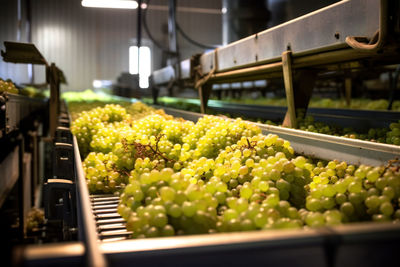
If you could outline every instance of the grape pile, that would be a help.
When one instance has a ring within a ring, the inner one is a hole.
[[[33,208],[29,211],[27,219],[27,223],[26,228],[27,226],[27,232],[30,233],[34,231],[43,226],[44,222],[44,211],[40,209],[37,208]]]
[[[81,154],[84,158],[91,150],[91,146],[99,146],[103,149],[107,149],[107,145],[112,147],[112,144],[107,144],[105,140],[96,140],[92,142],[94,136],[97,136],[98,132],[100,137],[109,134],[109,135],[118,133],[115,131],[111,131],[117,127],[119,122],[129,119],[125,109],[118,105],[109,104],[111,105],[107,105],[103,108],[98,107],[87,112],[82,112],[79,117],[73,123],[71,127],[71,131],[77,138],[77,139]],[[105,139],[108,141],[115,139],[115,137],[109,136]]]
[[[379,99],[375,100],[363,98],[352,99],[349,107],[344,99],[336,99],[315,97],[310,99],[309,107],[314,108],[332,108],[349,109],[372,110],[387,110],[389,103],[387,99]],[[275,97],[263,98],[264,97],[252,98],[244,97],[239,99],[226,97],[223,101],[225,102],[243,104],[270,106],[287,106],[287,102],[286,98]],[[197,99],[192,99],[163,97],[159,97],[157,100],[160,105],[187,110],[195,112],[200,112],[199,104]],[[392,106],[392,111],[400,111],[400,100],[394,100]],[[145,99],[145,103],[152,103],[152,99]]]
[[[20,93],[19,92],[19,90],[15,87],[14,83],[10,80],[8,80],[4,81],[4,80],[0,78],[0,93],[2,92],[6,92],[16,94]]]
[[[350,107],[344,99],[340,99],[322,98],[316,97],[310,99],[309,107],[314,108],[333,108],[350,109],[373,110],[387,110],[389,102],[385,99],[379,99],[375,100],[364,98],[356,98],[351,100]],[[260,97],[255,99],[253,98],[230,99],[228,98],[224,99],[224,101],[235,103],[244,104],[261,105],[282,106],[286,106],[287,104],[286,98],[264,98]],[[393,103],[392,108],[393,111],[400,111],[400,101],[396,99]]]
[[[357,132],[350,128],[344,128],[337,126],[315,121],[313,116],[306,115],[304,110],[298,110],[297,113],[298,125],[298,129],[318,133],[364,140],[369,141],[389,144],[400,145],[400,119],[398,122],[390,124],[390,128],[371,128],[368,132],[362,133]],[[200,113],[199,104],[191,101],[184,100],[184,99],[172,101],[172,99],[167,97],[158,98],[159,103],[164,106],[192,111]],[[374,108],[372,107],[382,106],[385,102],[387,107],[387,100],[378,100],[368,102],[363,100],[357,100],[353,102],[359,104],[355,105],[360,108],[367,106],[367,109],[376,110],[387,108]],[[310,106],[319,107],[343,107],[339,105],[332,106],[333,100],[329,99],[315,99],[310,102]],[[247,120],[276,126],[280,126],[280,123],[269,120],[264,120],[256,118],[242,117]],[[281,105],[281,101],[287,101],[284,99],[261,99],[265,105]],[[231,117],[231,114],[218,112],[208,108],[208,114],[221,115]],[[229,101],[227,102],[242,103],[249,103],[256,104],[246,100],[240,101]],[[399,102],[396,105],[400,107]],[[152,102],[149,99],[148,102]]]
[[[266,229],[305,228],[359,221],[400,221],[400,164],[392,161],[387,167],[355,166],[336,161],[324,162],[296,155],[289,142],[273,134],[263,135],[258,127],[241,119],[229,120],[214,116],[205,116],[194,123],[154,113],[136,120],[126,120],[119,109],[114,108],[115,115],[102,111],[89,112],[82,115],[92,114],[91,120],[86,119],[79,127],[89,129],[88,124],[98,120],[102,126],[107,122],[107,127],[93,129],[90,151],[83,164],[90,193],[114,193],[120,196],[118,211],[127,222],[127,229],[132,231],[134,238]],[[95,121],[94,114],[100,116]],[[110,122],[108,118],[118,118]]]
[[[301,130],[313,132],[338,136],[348,137],[348,138],[365,140],[374,142],[385,143],[389,144],[400,145],[400,120],[396,123],[391,123],[388,128],[373,128],[369,129],[368,133],[362,134],[356,132],[350,128],[342,128],[337,126],[331,125],[326,124],[322,122],[315,122],[313,116],[305,116],[301,110],[298,114],[298,128]]]

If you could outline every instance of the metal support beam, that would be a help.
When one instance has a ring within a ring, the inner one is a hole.
[[[25,203],[26,199],[24,187],[25,180],[24,155],[25,146],[24,139],[21,134],[18,137],[18,144],[19,142],[18,151],[18,164],[19,172],[18,170],[19,175],[18,180],[18,203],[19,221],[19,225],[18,236],[19,240],[23,240],[25,236],[26,230],[25,226],[26,222],[26,216],[27,212],[25,209]]]
[[[206,113],[207,105],[212,88],[212,84],[208,83],[206,83],[199,87],[198,86],[199,99],[200,97],[201,104],[200,109],[201,107],[201,113]]]
[[[142,26],[141,28],[142,22],[142,9],[141,4],[142,6],[142,0],[138,0],[137,19],[137,46],[138,50],[137,53],[138,63],[137,61],[138,69],[138,76],[140,72],[140,51],[142,35]]]
[[[48,66],[47,69],[47,81],[50,85],[50,90],[49,111],[49,119],[50,135],[53,139],[55,132],[57,125],[57,121],[59,110],[59,93],[60,88],[59,71],[57,67],[56,67],[54,63],[52,63],[49,68]]]
[[[177,53],[178,51],[178,47],[176,29],[176,0],[169,0],[168,3],[168,30],[169,48],[170,52]],[[178,63],[180,59],[175,56],[171,59],[170,57],[169,62],[166,63],[169,65],[174,65]],[[179,73],[177,73],[177,77],[180,77]],[[177,71],[179,71],[179,68],[177,68]]]
[[[351,103],[352,86],[352,81],[351,77],[346,77],[345,80],[345,95],[346,103],[347,107],[350,107]]]
[[[295,108],[294,95],[293,84],[292,61],[292,52],[290,51],[286,51],[282,53],[282,63],[284,82],[285,89],[288,109],[284,120],[282,125],[286,127],[298,128],[297,127],[296,112]]]
[[[314,69],[301,69],[296,72],[294,76],[294,93],[295,109],[302,109],[307,110],[309,102],[311,98],[316,79],[317,79],[318,70]]]

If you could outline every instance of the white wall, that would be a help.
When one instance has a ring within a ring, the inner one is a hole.
[[[3,41],[14,41],[27,42],[27,36],[23,26],[25,26],[25,21],[22,21],[20,28],[18,25],[18,1],[12,1],[0,0],[0,49],[4,52],[4,48]],[[16,80],[22,82],[29,82],[28,74],[27,69],[27,65],[23,65],[10,63],[6,63],[2,61],[2,57],[0,57],[0,78]],[[26,14],[22,13],[21,17]]]
[[[62,90],[81,90],[92,87],[93,79],[115,80],[121,72],[128,72],[128,49],[136,35],[136,10],[120,10],[85,8],[81,6],[81,0],[31,0],[32,24],[32,41],[38,48],[49,62],[55,62],[64,72],[68,82],[68,86],[63,86]],[[177,18],[178,22],[188,35],[197,41],[208,44],[221,44],[221,14],[213,14],[186,12],[177,12]],[[16,0],[1,0],[7,3],[7,10],[1,9],[0,14],[1,21],[0,26],[0,40],[2,49],[4,40],[11,40],[16,41]],[[167,46],[166,33],[162,33],[163,25],[167,23],[167,11],[148,9],[147,20],[150,28],[155,38]],[[10,67],[10,64],[0,61],[0,77],[11,78],[17,82],[27,82],[26,66]],[[220,9],[221,5],[220,1],[206,0],[201,1],[191,0],[178,0],[178,6]],[[178,41],[183,58],[189,57],[193,54],[201,52],[201,48],[195,47],[179,37]],[[44,81],[44,69],[41,65],[34,68],[35,82],[39,83]],[[154,46],[153,69],[161,68],[161,52]],[[152,0],[151,4],[167,6],[168,0]],[[147,38],[143,28],[143,38]]]

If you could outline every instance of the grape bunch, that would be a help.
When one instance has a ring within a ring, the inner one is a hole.
[[[106,106],[103,108],[99,107],[91,110],[82,112],[78,118],[74,120],[71,126],[71,132],[76,136],[82,158],[86,156],[90,151],[93,151],[91,147],[93,138],[100,130],[107,133],[107,130],[102,130],[106,128],[108,129],[107,125],[111,123],[120,122],[129,118],[124,108],[118,105],[111,104]],[[108,144],[102,144],[102,140],[95,140],[93,143],[94,146],[104,147],[105,151]],[[100,135],[105,135],[100,133]]]
[[[18,94],[19,92],[19,90],[15,87],[14,83],[10,80],[9,79],[7,80],[6,81],[0,78],[0,93],[2,92],[6,92],[14,94]]]
[[[28,234],[35,231],[36,230],[44,225],[44,211],[40,209],[34,207],[28,212],[27,219],[26,228]]]
[[[344,128],[339,126],[316,121],[315,121],[313,116],[306,115],[304,110],[299,109],[297,112],[298,129],[306,131],[337,136],[342,136],[354,139],[358,139],[382,143],[400,145],[400,128],[399,123],[392,123],[389,128],[372,128],[367,131],[369,132],[357,132],[350,128]],[[360,99],[352,101],[352,108],[358,109],[379,110],[383,110],[387,109],[388,104],[387,100],[379,99],[381,100]],[[332,108],[347,108],[345,102],[345,101],[334,100],[325,98],[326,99],[312,99],[310,103],[310,107]],[[184,101],[185,100],[172,101],[168,98],[161,98],[157,100],[164,106],[193,111],[192,105],[193,106],[199,108],[198,104]],[[286,105],[285,99],[267,99],[253,100],[247,99],[238,101],[233,99],[228,102],[241,103],[246,103],[248,102],[252,104],[263,103],[263,105]],[[279,126],[279,122],[274,122],[270,120],[264,120],[259,118],[249,117],[241,117],[244,119],[251,121],[277,126]],[[223,115],[228,117],[232,117],[232,114],[214,111],[211,107],[207,114]],[[395,101],[393,104],[393,110],[399,110],[399,101]]]
[[[338,136],[342,136],[354,139],[358,139],[376,142],[389,144],[400,145],[400,120],[396,123],[391,123],[388,128],[373,128],[369,129],[367,133],[358,133],[350,128],[342,128],[337,126],[331,125],[326,124],[322,122],[315,122],[313,116],[305,116],[304,111],[299,110],[298,115],[298,129],[313,132]]]
[[[128,176],[127,173],[122,172],[117,169],[116,164],[118,160],[118,156],[111,152],[106,154],[100,153],[91,152],[85,159],[83,163],[83,168],[86,175],[87,182],[90,193],[110,193],[114,192],[119,189],[124,187],[128,180]]]
[[[390,129],[391,130],[386,133],[386,143],[390,144],[399,145],[400,145],[400,120],[396,123],[391,123],[389,127]]]
[[[348,165],[344,162],[330,161],[325,167],[320,161],[313,170],[314,174],[313,181],[308,185],[309,193],[306,200],[306,208],[316,216],[320,216],[322,212],[333,210],[337,213],[340,211],[342,222],[349,222],[370,220],[379,221],[387,221],[400,218],[399,202],[400,192],[400,179],[398,167],[374,167],[362,165],[357,168],[352,165]]]
[[[327,162],[317,160],[296,154],[289,142],[273,134],[263,135],[258,127],[241,119],[230,120],[214,116],[205,116],[194,123],[156,113],[152,113],[139,119],[108,122],[98,121],[105,126],[94,133],[91,143],[92,152],[86,157],[83,164],[90,193],[114,193],[120,196],[118,211],[125,220],[127,229],[133,232],[132,237],[137,238],[265,229],[300,228],[315,227],[362,221],[391,221],[400,222],[400,163],[393,161],[386,167],[356,166],[334,160]],[[391,126],[392,135],[396,135],[397,124]]]

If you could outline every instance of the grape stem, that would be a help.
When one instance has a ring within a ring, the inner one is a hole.
[[[173,159],[169,159],[165,156],[159,151],[158,144],[160,140],[164,135],[165,134],[159,134],[158,136],[157,134],[156,140],[155,149],[149,144],[150,145],[146,145],[151,149],[153,153],[159,156],[165,160],[166,161],[173,161]]]
[[[155,148],[149,144],[142,144],[138,142],[133,141],[132,143],[127,143],[126,139],[122,139],[122,143],[124,147],[125,152],[129,151],[127,146],[134,146],[136,151],[136,155],[140,158],[145,158],[148,156],[150,157],[155,155],[163,159],[167,162],[176,162],[176,160],[167,158],[164,154],[159,151],[159,149],[158,145],[161,139],[164,135],[165,134],[160,134],[156,136],[156,139]],[[150,155],[146,152],[150,150],[153,153]]]
[[[243,154],[243,150],[246,149],[250,149],[254,150],[256,145],[256,142],[252,141],[251,143],[250,140],[247,138],[246,137],[247,145],[243,145],[240,149]]]

